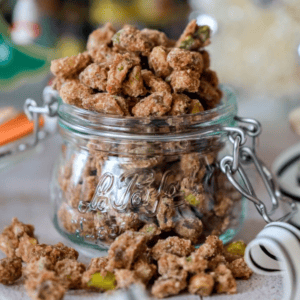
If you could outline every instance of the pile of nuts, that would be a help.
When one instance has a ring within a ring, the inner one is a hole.
[[[147,29],[139,30],[130,25],[125,25],[118,33],[109,22],[103,27],[96,30],[90,35],[87,45],[87,51],[76,56],[63,58],[52,61],[51,68],[52,73],[56,76],[53,83],[53,87],[58,90],[64,102],[78,107],[103,113],[121,116],[133,116],[137,117],[192,114],[216,107],[222,97],[222,93],[218,86],[218,78],[215,72],[209,69],[210,65],[210,60],[208,52],[202,49],[210,43],[210,28],[206,26],[198,26],[195,19],[188,24],[178,41],[171,40],[163,33],[156,30]]]
[[[78,255],[77,251],[60,243],[52,246],[39,243],[34,234],[34,226],[21,223],[18,219],[14,218],[11,225],[5,228],[0,237],[0,249],[8,256],[0,261],[0,284],[11,285],[23,276],[25,288],[29,296],[34,300],[62,300],[67,290],[75,289],[83,289],[96,292],[105,292],[109,290],[127,288],[132,284],[139,284],[150,290],[153,296],[161,298],[187,291],[192,294],[207,296],[214,292],[232,294],[237,292],[236,278],[243,279],[249,279],[252,273],[243,259],[245,244],[240,241],[231,244],[225,249],[221,240],[214,236],[209,236],[204,244],[196,250],[190,241],[173,236],[166,239],[158,239],[159,228],[146,225],[143,230],[139,232],[127,231],[116,239],[111,246],[106,257],[93,258],[88,266],[77,261]]]

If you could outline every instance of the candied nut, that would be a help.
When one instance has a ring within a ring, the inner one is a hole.
[[[174,43],[174,42],[167,37],[164,33],[157,30],[155,30],[146,28],[142,30],[141,29],[141,34],[144,36],[153,43],[154,46],[159,46],[172,47]]]
[[[34,227],[31,225],[24,224],[20,222],[17,218],[13,218],[10,226],[6,227],[3,231],[0,236],[0,250],[2,250],[7,256],[7,257],[11,258],[15,257],[15,250],[18,248],[19,244],[19,240],[22,236],[26,235],[30,237],[34,237]]]
[[[180,48],[188,50],[196,50],[200,48],[204,47],[210,44],[210,28],[206,25],[202,26],[198,26],[196,20],[192,20],[187,26],[183,33],[180,37],[175,46],[179,48]]]
[[[161,233],[161,231],[156,224],[152,223],[150,224],[146,224],[138,231],[143,233],[148,236],[152,237],[158,235],[162,234]]]
[[[217,255],[217,254],[221,254],[223,251],[223,243],[217,236],[211,235],[207,237],[205,243],[199,247],[196,251],[198,255],[200,255],[205,258],[210,258]]]
[[[128,230],[135,230],[135,231],[142,226],[142,222],[140,220],[140,216],[136,213],[131,212],[129,213],[116,213],[115,215],[116,223],[119,228],[120,232],[122,232],[122,233]]]
[[[191,294],[197,294],[201,296],[208,296],[212,293],[214,285],[214,278],[210,274],[200,273],[195,275],[190,279],[188,289]]]
[[[247,279],[249,279],[253,273],[253,272],[248,266],[244,260],[244,258],[240,258],[238,259],[237,259],[228,264],[228,267],[231,271],[234,278]]]
[[[82,104],[85,109],[93,110],[102,113],[114,115],[124,116],[127,112],[122,109],[122,106],[126,106],[124,97],[119,96],[111,95],[107,93],[98,93],[96,94],[91,96],[83,100]]]
[[[189,180],[191,179],[195,180],[196,179],[201,182],[206,172],[206,167],[204,163],[199,154],[200,153],[191,153],[187,154],[184,154],[181,156],[180,167],[183,172],[184,176],[185,178],[186,176]]]
[[[226,265],[227,264],[226,260],[224,256],[220,254],[217,254],[217,255],[213,257],[208,260],[208,264],[207,268],[211,270],[215,270],[220,264],[222,264]]]
[[[107,86],[107,91],[111,94],[117,94],[121,92],[122,88],[122,84],[131,68],[139,64],[140,62],[139,58],[133,56],[128,53],[124,54],[121,54],[117,53],[114,57],[113,61],[111,65],[108,73]]]
[[[94,48],[98,48],[104,44],[106,44],[105,45],[110,43],[112,38],[116,32],[111,23],[106,23],[106,25],[93,31],[89,36],[87,43],[87,49],[90,50]]]
[[[79,78],[82,83],[89,87],[93,89],[96,89],[100,91],[104,91],[106,90],[107,80],[107,72],[106,68],[96,63],[92,63],[79,74]]]
[[[120,269],[115,271],[115,275],[117,283],[117,288],[121,289],[122,288],[128,288],[130,285],[135,284],[143,284],[142,279],[137,275],[135,271],[133,271],[125,269]]]
[[[215,88],[217,88],[219,84],[219,81],[216,72],[208,69],[201,74],[200,80],[203,80],[207,82],[212,86]]]
[[[115,34],[112,39],[113,43],[114,46],[119,49],[128,51],[129,52],[143,52],[141,53],[146,54],[150,53],[150,52],[153,47],[153,45],[150,39],[144,34],[143,34],[137,29],[133,26],[129,25],[125,25],[122,29]]]
[[[84,273],[83,272],[82,279],[82,286],[83,288],[95,290],[100,291],[105,291],[106,284],[107,282],[109,286],[114,285],[114,281],[109,274],[105,270],[107,265],[108,259],[107,257],[97,257],[99,258],[94,258],[91,260],[89,265]],[[100,276],[102,276],[102,281],[100,277]],[[106,281],[105,283],[105,278],[106,276]]]
[[[88,87],[81,83],[80,82],[80,81],[76,79],[71,79],[73,80],[66,80],[64,84],[62,86],[60,90],[60,95],[63,101],[68,104],[77,106],[78,107],[82,108],[82,101],[87,98],[91,96],[92,92],[92,90]]]
[[[176,116],[186,114],[189,112],[190,108],[191,99],[187,96],[183,94],[179,94],[176,93],[172,94],[173,102],[172,108],[170,112],[170,115]]]
[[[86,52],[79,54],[75,56],[68,57],[57,59],[52,61],[50,69],[52,73],[56,76],[63,77],[69,77],[78,74],[84,69],[91,63],[91,59],[90,55]]]
[[[135,66],[130,73],[129,72],[128,79],[123,83],[123,87],[122,89],[123,93],[132,97],[137,97],[146,93],[146,88],[145,90],[143,79],[141,73],[141,67],[139,66]]]
[[[216,216],[223,217],[228,213],[233,204],[233,201],[228,197],[224,194],[219,193],[217,197],[217,202],[214,206],[214,211],[216,215]]]
[[[189,106],[189,110],[188,113],[192,114],[196,114],[201,112],[204,111],[204,108],[200,101],[196,99],[192,99]]]
[[[198,92],[200,85],[200,76],[198,72],[190,70],[187,70],[173,71],[171,75],[170,74],[171,84],[175,92],[180,92],[187,91],[193,93]]]
[[[153,264],[148,263],[147,259],[141,258],[136,262],[134,263],[133,268],[137,277],[146,285],[148,284],[148,283],[153,277],[156,273],[157,271],[157,267]]]
[[[199,96],[202,103],[205,103],[208,108],[214,108],[219,102],[221,98],[221,97],[215,88],[207,82],[203,80],[201,80],[200,86],[198,92],[197,92]]]
[[[54,269],[56,273],[58,278],[60,279],[63,285],[66,289],[80,289],[81,287],[81,281],[82,275],[85,271],[86,269],[85,265],[74,260],[70,259],[67,258],[57,262]]]
[[[210,65],[210,58],[209,53],[205,50],[201,50],[200,52],[202,56],[203,62],[203,70],[209,69]]]
[[[53,271],[55,266],[55,264],[47,257],[41,257],[39,258],[30,260],[30,261],[23,269],[23,273],[26,278],[31,277],[38,277],[39,273],[43,271]]]
[[[147,97],[143,99],[134,106],[132,110],[134,116],[140,117],[153,116],[151,115],[158,116],[162,116],[166,114],[171,108],[172,100],[172,96],[170,93],[164,92],[156,92]]]
[[[160,229],[165,230],[163,231],[168,231],[174,228],[175,227],[175,223],[173,220],[173,218],[176,214],[175,206],[174,205],[173,198],[163,197],[162,197],[159,202],[159,203],[156,216],[159,224]]]
[[[155,76],[151,71],[147,70],[142,70],[141,73],[146,86],[150,87],[152,93],[159,92],[164,92],[171,93],[171,88],[168,83],[167,83],[162,79],[158,77]]]
[[[0,260],[0,283],[5,285],[9,285],[12,284],[22,276],[22,260],[19,258],[13,257],[15,258],[5,258]]]
[[[192,243],[195,244],[198,242],[203,230],[203,225],[201,221],[196,216],[193,218],[184,218],[176,222],[174,230],[174,232],[180,236],[180,237],[191,240]]]
[[[109,260],[108,263],[107,270],[112,272],[115,269],[130,269],[132,265],[138,256],[142,254],[146,249],[146,245],[147,239],[146,235],[138,232],[127,231],[121,235],[112,243],[108,252],[108,256]]]
[[[187,285],[186,281],[187,273],[185,273],[185,278],[171,278],[165,277],[163,276],[157,279],[154,283],[151,290],[152,295],[158,298],[164,298],[173,295],[177,295],[181,291],[186,288]]]
[[[113,61],[113,60],[115,53],[112,48],[109,47],[105,44],[103,44],[98,47],[94,48],[93,47],[90,51],[89,49],[89,53],[94,63],[101,64],[99,65],[104,66],[108,67]]]
[[[16,251],[16,255],[21,258],[25,262],[29,263],[32,259],[37,260],[42,257],[46,257],[50,259],[53,265],[58,261],[63,259],[68,258],[75,260],[77,260],[78,256],[79,255],[77,251],[64,245],[61,243],[52,246],[43,244],[38,244],[36,239],[24,235],[20,240],[19,248]]]
[[[50,271],[42,271],[37,278],[30,278],[25,281],[25,288],[29,296],[34,300],[62,300],[66,291],[63,285],[57,277],[56,277],[54,272]]]
[[[215,287],[217,293],[223,293],[232,294],[236,293],[237,289],[237,285],[232,273],[224,264],[220,264],[215,270],[212,274],[214,278],[216,284]]]
[[[61,89],[61,88],[64,84],[64,83],[69,80],[73,80],[76,79],[72,77],[68,78],[60,77],[55,77],[52,82],[51,86],[53,89],[58,91],[59,93]]]
[[[173,48],[169,53],[167,57],[167,61],[171,67],[175,70],[188,70],[188,69],[197,71],[199,74],[202,72],[203,66],[203,62],[202,55],[198,52],[194,52],[182,49],[177,48]]]
[[[189,256],[194,250],[195,249],[190,240],[182,239],[178,237],[174,236],[175,237],[168,237],[167,239],[163,240],[159,240],[156,245],[152,248],[151,252],[154,259],[157,260],[165,253],[170,253],[179,256]]]
[[[164,275],[166,275],[168,277],[174,277],[179,276],[182,274],[183,268],[181,262],[181,258],[176,255],[168,253],[163,253],[161,257],[159,258],[158,263],[158,270],[159,274]]]
[[[197,252],[193,252],[190,256],[186,257],[182,257],[180,262],[183,267],[184,270],[190,273],[196,273],[203,272],[207,269],[208,263],[209,262],[205,259],[196,251]]]
[[[154,70],[156,76],[165,78],[171,74],[172,70],[167,60],[168,51],[166,47],[161,46],[157,46],[156,48],[155,46],[149,56],[148,60],[150,68]]]

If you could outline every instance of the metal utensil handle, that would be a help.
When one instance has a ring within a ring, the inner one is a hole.
[[[49,86],[44,89],[43,94],[43,99],[44,105],[40,107],[37,106],[37,102],[32,99],[27,99],[24,104],[23,108],[26,115],[28,119],[34,123],[33,138],[31,141],[19,144],[20,145],[15,146],[10,149],[5,151],[5,153],[0,153],[1,158],[11,155],[17,154],[31,149],[35,147],[39,142],[43,140],[51,134],[48,131],[40,128],[39,123],[39,119],[40,115],[46,115],[44,116],[54,117],[57,115],[58,103],[58,99],[59,95],[57,91],[54,90]]]
[[[257,139],[261,132],[261,124],[255,119],[235,117],[236,121],[240,123],[240,127],[224,127],[223,129],[228,132],[229,141],[233,144],[233,154],[222,158],[220,165],[221,171],[226,175],[228,179],[241,194],[255,204],[258,211],[267,223],[278,221],[286,222],[297,212],[297,206],[292,200],[282,195],[270,171],[260,159],[256,156],[256,149]],[[252,164],[255,166],[257,172],[260,176],[271,199],[272,204],[272,208],[268,211],[264,202],[257,198],[255,191],[249,179],[242,166]],[[278,207],[280,201],[287,202],[290,207],[290,212],[275,221],[271,217]],[[247,135],[252,140],[251,147],[245,145]],[[243,187],[235,177],[238,172],[244,185]]]

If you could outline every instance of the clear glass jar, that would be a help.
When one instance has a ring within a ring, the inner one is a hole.
[[[78,245],[105,251],[116,237],[127,230],[154,232],[164,237],[174,235],[191,240],[195,245],[199,245],[209,234],[216,234],[225,242],[230,241],[240,228],[245,217],[245,201],[229,182],[224,174],[220,171],[219,160],[232,150],[232,145],[228,140],[227,134],[222,128],[226,126],[234,126],[237,109],[235,94],[226,87],[222,87],[224,95],[221,103],[217,108],[191,115],[173,117],[145,118],[137,118],[131,117],[123,118],[105,115],[68,105],[60,101],[58,110],[60,133],[63,139],[61,153],[55,165],[51,185],[51,197],[53,208],[53,221],[58,231],[64,236]]]

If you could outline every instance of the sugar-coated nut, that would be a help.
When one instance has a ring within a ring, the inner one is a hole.
[[[112,243],[108,252],[108,256],[109,260],[108,263],[107,270],[112,272],[115,269],[130,269],[132,265],[138,256],[142,254],[146,249],[147,236],[142,233],[129,231],[127,231],[121,235]]]
[[[232,207],[233,203],[233,202],[230,198],[225,195],[227,194],[219,194],[217,198],[217,202],[214,206],[214,211],[216,215],[216,216],[223,217],[229,212],[231,207]]]
[[[115,271],[115,275],[117,283],[117,288],[121,289],[122,288],[128,288],[130,285],[135,284],[141,284],[143,285],[142,279],[137,275],[135,271],[124,269],[120,269]]]
[[[214,270],[221,264],[227,265],[226,259],[223,255],[219,254],[215,255],[217,256],[212,257],[208,260],[208,264],[207,268],[211,270]]]
[[[212,292],[214,287],[214,277],[209,274],[201,273],[199,273],[195,275],[190,279],[188,287],[189,293],[193,294],[197,294],[201,296],[207,296],[211,295]]]
[[[203,70],[209,69],[210,65],[210,57],[209,53],[205,50],[201,50],[200,52],[202,56],[203,62]]]
[[[164,298],[172,295],[176,295],[180,293],[183,289],[185,289],[187,285],[186,281],[187,273],[186,274],[185,278],[172,278],[162,276],[155,281],[152,287],[151,292],[152,295],[158,298]]]
[[[68,104],[77,106],[78,107],[82,108],[82,101],[87,98],[91,96],[92,92],[92,90],[88,87],[80,82],[80,81],[76,79],[72,79],[70,80],[66,80],[62,86],[61,87],[60,91],[60,95],[63,101]]]
[[[126,77],[130,69],[134,66],[138,65],[140,61],[139,58],[132,55],[128,53],[124,54],[121,54],[117,53],[114,57],[113,61],[108,72],[107,87],[107,91],[111,94],[117,94],[121,92],[122,90],[122,84]]]
[[[81,288],[81,284],[82,274],[85,272],[86,268],[84,264],[76,261],[72,259],[67,258],[57,262],[54,269],[58,278],[60,279],[63,285],[66,289],[79,289]]]
[[[153,43],[154,46],[158,46],[173,47],[174,45],[174,41],[170,40],[164,33],[157,30],[155,30],[146,28],[142,30],[141,29],[141,34],[144,36]]]
[[[133,26],[129,25],[125,25],[122,29],[115,34],[112,39],[113,40],[113,44],[116,48],[124,50],[131,52],[141,52],[145,54],[149,54],[154,45],[151,40],[144,34],[143,34],[137,29]]]
[[[37,277],[33,278],[28,278],[25,282],[25,288],[29,296],[34,300],[62,300],[65,294],[66,290],[60,280],[56,277],[54,272],[50,271],[42,271]]]
[[[202,72],[203,66],[203,61],[202,56],[199,52],[195,52],[177,48],[173,48],[169,53],[167,57],[167,61],[171,67],[175,70],[194,70],[200,74]]]
[[[181,220],[177,221],[174,228],[174,232],[179,236],[183,238],[191,240],[193,244],[197,244],[202,233],[203,229],[203,225],[201,221],[201,220],[196,217],[192,218],[187,218],[183,217]]]
[[[146,224],[138,231],[150,236],[151,237],[162,234],[160,229],[156,224],[152,223],[148,224]]]
[[[165,275],[168,277],[174,277],[179,276],[182,274],[183,268],[181,262],[181,258],[176,255],[168,253],[163,253],[161,257],[159,258],[158,263],[158,271],[160,275]]]
[[[146,89],[145,89],[143,80],[141,72],[141,67],[139,66],[135,66],[130,73],[129,72],[128,78],[124,83],[122,89],[123,93],[126,95],[133,97],[137,97],[145,94],[146,93]]]
[[[170,93],[166,92],[156,92],[143,99],[139,102],[133,107],[132,112],[135,116],[139,117],[154,116],[162,116],[166,114],[171,108],[172,100],[172,96]]]
[[[171,81],[171,85],[174,91],[178,93],[179,92],[187,91],[188,92],[194,93],[198,92],[200,85],[200,76],[198,72],[197,71],[193,71],[189,69],[190,70],[187,70],[173,71],[171,75],[170,76]]]
[[[206,25],[202,26],[198,26],[196,20],[192,20],[187,26],[177,42],[175,46],[179,48],[190,50],[197,50],[206,46],[210,44],[210,28]]]
[[[214,278],[216,284],[215,285],[216,292],[219,293],[235,294],[237,291],[237,286],[236,281],[233,276],[231,270],[227,268],[224,264],[220,264],[215,270],[212,274]]]
[[[87,109],[102,113],[114,115],[125,116],[126,112],[122,110],[121,104],[125,106],[125,102],[124,97],[111,95],[107,93],[98,93],[96,94],[91,96],[83,100],[82,104],[85,109]]]
[[[154,70],[155,75],[158,77],[162,77],[164,78],[170,75],[172,71],[172,69],[167,61],[168,49],[162,46],[156,46],[158,47],[154,47],[149,56],[148,60],[150,68]]]
[[[166,92],[171,93],[171,88],[168,83],[167,83],[162,79],[158,77],[155,76],[151,71],[147,70],[142,70],[142,72],[141,73],[146,86],[148,86],[151,90],[152,93],[159,92]]]
[[[114,55],[116,54],[113,50],[113,49],[109,47],[105,44],[103,44],[98,47],[94,48],[93,48],[87,52],[89,53],[91,57],[93,62],[99,64],[104,67],[109,67],[109,66],[113,61]]]
[[[106,25],[93,31],[89,36],[87,43],[87,49],[90,50],[94,48],[97,48],[103,45],[106,45],[110,43],[112,38],[115,33],[116,32],[111,23],[106,23]]]
[[[70,77],[70,76],[78,74],[89,65],[92,61],[90,55],[86,52],[79,54],[75,56],[67,57],[54,60],[51,63],[51,71],[55,76],[62,77]]]
[[[180,262],[183,267],[184,270],[189,272],[193,274],[203,272],[207,269],[208,263],[208,261],[201,256],[197,251],[196,251],[191,254],[191,255],[186,257],[182,257]]]
[[[23,274],[25,277],[26,278],[32,277],[36,277],[43,271],[53,271],[56,264],[47,257],[41,257],[39,258],[34,258],[29,261],[23,269]]]
[[[175,93],[173,94],[172,95],[173,100],[172,107],[170,113],[170,115],[176,116],[185,114],[189,113],[191,100],[188,96],[184,94],[179,94]]]
[[[155,260],[159,260],[160,257],[165,253],[170,253],[179,256],[189,256],[194,250],[195,249],[190,240],[182,239],[178,237],[174,236],[175,237],[168,237],[167,239],[163,240],[159,240],[155,246],[151,249],[152,256]]]
[[[13,257],[15,258],[5,258],[0,260],[0,283],[5,285],[9,285],[12,284],[22,276],[22,260],[19,258]]]
[[[156,216],[159,224],[159,228],[164,231],[169,231],[175,227],[175,223],[173,219],[175,217],[176,213],[176,212],[173,199],[168,197],[162,197],[159,202]]]
[[[143,283],[147,285],[148,283],[153,277],[156,273],[157,272],[157,268],[156,265],[149,263],[146,259],[142,257],[135,262],[132,269],[134,270],[136,275]]]
[[[87,67],[79,74],[79,78],[82,83],[89,87],[93,89],[96,89],[100,91],[104,91],[106,90],[107,80],[107,72],[106,68],[96,63],[92,63]]]
[[[205,243],[199,247],[196,251],[198,254],[205,258],[210,258],[217,255],[217,254],[221,254],[223,251],[223,244],[221,240],[216,236],[211,235],[207,237]]]
[[[253,273],[253,271],[249,268],[244,259],[245,258],[240,258],[238,259],[237,259],[228,264],[228,267],[231,271],[234,278],[245,279],[249,279]]]
[[[128,230],[133,230],[137,231],[143,224],[140,219],[140,216],[136,213],[131,212],[129,213],[116,213],[115,216],[116,223],[119,228],[119,231],[123,233],[124,232]]]
[[[210,108],[214,108],[219,102],[221,98],[221,97],[217,91],[212,85],[207,82],[203,80],[201,80],[200,86],[198,92],[197,92],[200,98],[201,98],[201,102],[206,104],[206,106]]]

